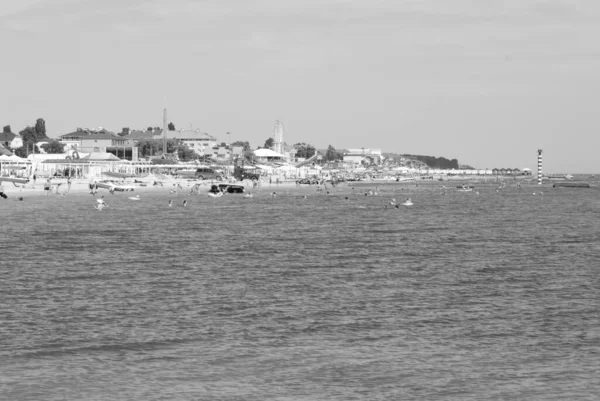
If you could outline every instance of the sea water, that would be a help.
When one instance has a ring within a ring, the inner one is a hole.
[[[595,189],[485,186],[463,194],[452,187],[410,184],[375,188],[375,184],[352,189],[352,185],[325,190],[266,187],[250,198],[232,193],[218,199],[157,191],[140,193],[141,201],[130,201],[125,194],[105,195],[110,207],[98,212],[92,196],[52,196],[0,202],[0,400],[410,400],[597,399],[600,393],[600,192]],[[410,196],[415,206],[394,208],[391,199],[399,203]],[[378,194],[364,196],[368,187]]]

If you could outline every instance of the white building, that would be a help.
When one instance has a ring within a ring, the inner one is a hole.
[[[370,164],[374,164],[378,165],[381,164],[383,158],[381,149],[360,148],[356,149],[348,149],[343,155],[343,162],[350,162],[356,164],[360,164],[364,161]]]
[[[215,149],[218,145],[216,138],[204,132],[198,130],[182,129],[181,130],[167,131],[167,139],[173,139],[182,141],[198,154],[202,156],[207,155],[211,157],[215,156]],[[163,139],[162,132],[153,136],[153,139],[158,140]]]

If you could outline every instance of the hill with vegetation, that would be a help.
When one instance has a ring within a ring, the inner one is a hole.
[[[425,164],[429,167],[439,169],[459,169],[459,164],[457,159],[448,159],[444,157],[440,157],[421,155],[402,154],[392,153],[384,153],[383,155],[387,158],[393,159],[394,161],[399,162],[403,159],[407,160],[415,160],[421,162]]]

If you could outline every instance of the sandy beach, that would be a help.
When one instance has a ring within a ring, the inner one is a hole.
[[[441,181],[434,179],[418,179],[414,181],[370,180],[342,182],[332,188],[331,183],[326,183],[326,187],[320,187],[320,191],[343,192],[350,191],[387,190],[391,191],[402,188],[415,190],[436,187],[442,188],[446,187],[450,188],[465,183],[479,187],[491,187],[503,183],[509,186],[536,184],[527,177],[506,177],[498,179],[497,177],[465,176],[461,177],[449,177]],[[27,199],[48,196],[90,197],[89,179],[73,179],[69,189],[66,179],[62,178],[51,179],[52,187],[50,193],[46,194],[44,187],[45,180],[39,178],[34,185],[32,182],[17,185],[7,182],[2,183],[9,200],[16,200],[20,197]],[[142,195],[146,193],[159,193],[164,192],[166,196],[176,193],[181,194],[189,194],[191,190],[196,184],[200,184],[199,194],[207,193],[211,185],[221,183],[219,182],[190,180],[169,178],[161,181],[162,185],[155,185],[151,182],[142,184],[128,181],[123,184],[134,187],[133,191],[116,191],[113,195],[106,189],[101,188],[97,190],[96,196],[129,196]],[[317,186],[305,184],[298,186],[294,180],[282,181],[277,184],[263,180],[255,189],[251,181],[235,182],[245,186],[245,192],[261,194],[282,191],[289,193],[314,193],[319,191]],[[548,180],[543,186],[552,186]],[[58,194],[54,191],[59,183]]]

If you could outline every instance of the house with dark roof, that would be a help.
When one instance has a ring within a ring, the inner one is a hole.
[[[14,149],[21,148],[23,145],[23,141],[20,135],[12,133],[13,132],[0,132],[0,144],[9,149]]]
[[[75,149],[79,152],[86,153],[112,153],[118,157],[131,160],[137,158],[137,148],[133,149],[135,146],[133,142],[124,137],[119,136],[112,132],[104,129],[94,130],[79,128],[76,131],[60,136],[60,143],[66,144],[66,150]]]
[[[9,156],[13,155],[12,154],[12,152],[11,152],[7,149],[0,143],[0,156],[4,155]]]

